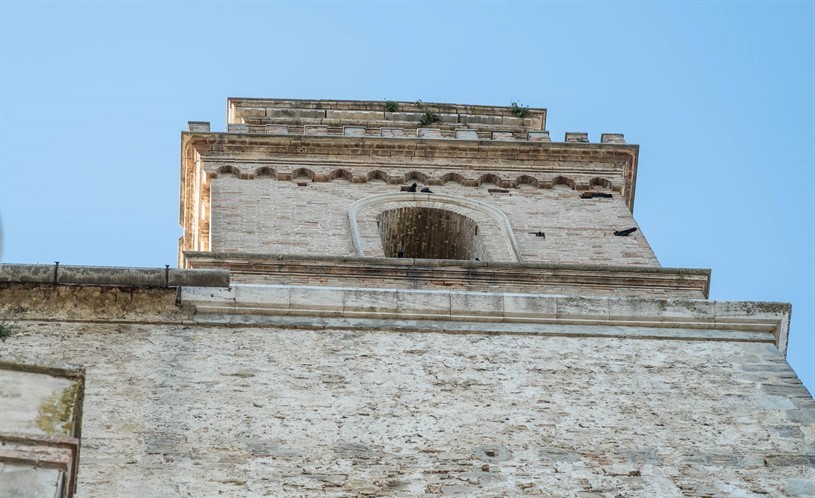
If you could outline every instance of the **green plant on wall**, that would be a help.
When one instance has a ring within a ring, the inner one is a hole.
[[[530,114],[529,107],[527,106],[520,105],[515,101],[511,101],[511,112],[515,115],[521,118],[528,117]]]
[[[429,107],[424,105],[420,99],[416,103],[422,113],[419,120],[422,126],[426,126],[436,122],[440,121],[440,117],[433,109]]]
[[[3,321],[4,322],[0,322],[0,341],[5,342],[13,333],[13,325],[7,322]]]
[[[14,332],[17,327],[17,321],[12,322],[8,320],[8,317],[22,314],[25,310],[22,306],[16,306],[18,307],[13,307],[7,310],[9,314],[4,317],[0,320],[0,341],[5,342],[8,338],[12,336]]]
[[[384,110],[387,112],[398,112],[400,108],[398,102],[390,100],[386,100],[384,106]]]
[[[424,126],[426,126],[439,121],[440,119],[439,115],[430,109],[426,109],[423,113],[420,118],[420,123]]]

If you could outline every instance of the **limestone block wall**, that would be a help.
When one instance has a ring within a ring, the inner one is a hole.
[[[284,181],[261,178],[247,180],[224,174],[211,180],[211,250],[217,252],[300,254],[344,256],[354,255],[347,211],[352,203],[367,196],[398,192],[399,186],[376,181],[354,185],[338,178],[332,182]],[[432,188],[434,192],[480,201],[489,204],[502,211],[510,221],[524,261],[535,262],[660,266],[642,232],[638,231],[628,237],[615,237],[612,232],[638,226],[623,199],[615,192],[612,199],[582,199],[579,192],[563,184],[550,189],[524,188],[506,190],[487,184],[476,187],[464,186],[452,182]],[[545,237],[537,236],[536,232],[543,232]],[[483,241],[488,248],[490,241]]]
[[[79,495],[85,497],[134,496],[526,496],[811,496],[815,488],[815,404],[774,346],[752,343],[501,335],[305,330],[186,324],[21,322],[17,333],[2,346],[10,353],[52,361],[69,360],[87,367]]]

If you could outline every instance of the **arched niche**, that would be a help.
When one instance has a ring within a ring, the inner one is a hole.
[[[446,252],[439,250],[417,251],[419,256],[405,254],[405,257],[452,254],[485,261],[522,262],[521,252],[508,219],[504,213],[489,204],[465,198],[435,193],[391,193],[367,197],[352,204],[348,210],[353,246],[357,257],[393,257],[394,250],[393,243],[400,235],[400,231],[423,234],[430,230],[439,231],[436,235],[458,245],[464,245],[467,249]],[[414,243],[403,239],[403,249]],[[429,247],[439,243],[426,238]]]

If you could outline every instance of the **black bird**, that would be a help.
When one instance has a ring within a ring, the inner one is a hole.
[[[541,237],[545,239],[545,233],[541,231],[537,231],[539,232],[529,232],[532,234],[536,236],[537,237]]]
[[[408,187],[404,186],[401,187],[401,191],[406,192],[416,192],[417,187],[417,183],[413,183],[412,185]]]
[[[581,193],[581,198],[587,199],[596,198],[613,198],[612,194],[603,192],[589,191]]]
[[[403,250],[399,250],[398,253],[398,258],[404,258],[405,256],[405,254]]]
[[[420,192],[425,193],[432,193],[432,191],[427,187],[423,187]]]
[[[616,236],[627,236],[637,231],[637,227],[632,227],[634,228],[627,229],[625,230],[615,231],[612,233]]]

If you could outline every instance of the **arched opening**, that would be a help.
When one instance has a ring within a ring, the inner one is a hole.
[[[478,235],[478,227],[477,222],[461,214],[444,209],[420,207],[402,207],[383,211],[377,218],[382,246],[386,257],[401,257],[423,259],[480,260],[484,259],[484,246]]]

